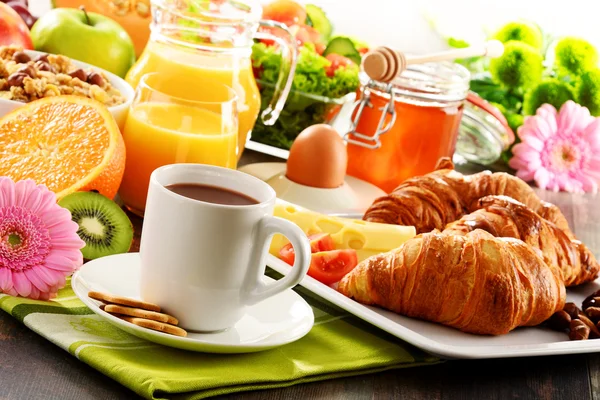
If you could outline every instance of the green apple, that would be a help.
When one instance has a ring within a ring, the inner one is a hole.
[[[123,78],[135,60],[135,54],[133,42],[125,30],[117,22],[103,15],[82,10],[69,8],[58,8],[47,12],[35,23],[31,30],[31,37],[36,50],[55,54],[59,54],[102,68]]]

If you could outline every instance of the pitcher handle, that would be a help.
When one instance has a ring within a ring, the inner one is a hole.
[[[262,20],[258,23],[262,26],[273,28],[278,28],[286,32],[289,37],[285,39],[281,37],[262,31],[258,31],[254,36],[259,39],[267,39],[275,42],[280,46],[282,59],[278,78],[270,104],[264,110],[261,115],[262,121],[265,125],[270,126],[274,124],[279,116],[284,106],[291,89],[296,67],[297,59],[297,46],[295,37],[286,25],[272,20]]]

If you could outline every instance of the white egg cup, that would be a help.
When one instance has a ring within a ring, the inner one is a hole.
[[[286,177],[286,163],[257,163],[240,167],[239,170],[254,176],[268,183],[275,191],[278,198],[308,209],[325,214],[361,214],[365,212],[375,199],[386,194],[383,190],[369,183],[350,176],[346,176],[342,185],[334,189],[316,188],[296,183]]]

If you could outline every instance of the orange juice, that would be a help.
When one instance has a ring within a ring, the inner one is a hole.
[[[259,112],[261,103],[259,91],[254,78],[249,57],[240,57],[230,54],[208,54],[198,51],[152,41],[147,46],[137,63],[132,67],[126,77],[127,82],[136,88],[141,77],[145,74],[151,72],[167,73],[186,78],[181,80],[181,85],[174,86],[169,89],[169,94],[193,100],[194,96],[186,82],[192,82],[198,78],[207,79],[218,82],[230,87],[236,92],[238,108],[239,132],[239,156],[243,150],[248,134],[252,129]],[[207,93],[202,93],[205,100]]]
[[[129,208],[140,213],[145,207],[150,175],[153,170],[164,165],[176,163],[201,163],[232,168],[236,167],[237,130],[234,123],[228,124],[221,115],[211,110],[179,104],[150,102],[134,105],[129,113],[124,130],[124,138],[127,152],[125,173],[119,193],[121,198]]]

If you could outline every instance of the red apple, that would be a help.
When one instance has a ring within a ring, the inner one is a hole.
[[[3,3],[0,3],[0,45],[8,45],[12,44],[21,46],[26,49],[33,49],[33,44],[29,34],[29,30],[26,24],[16,11],[15,11],[9,6]]]

